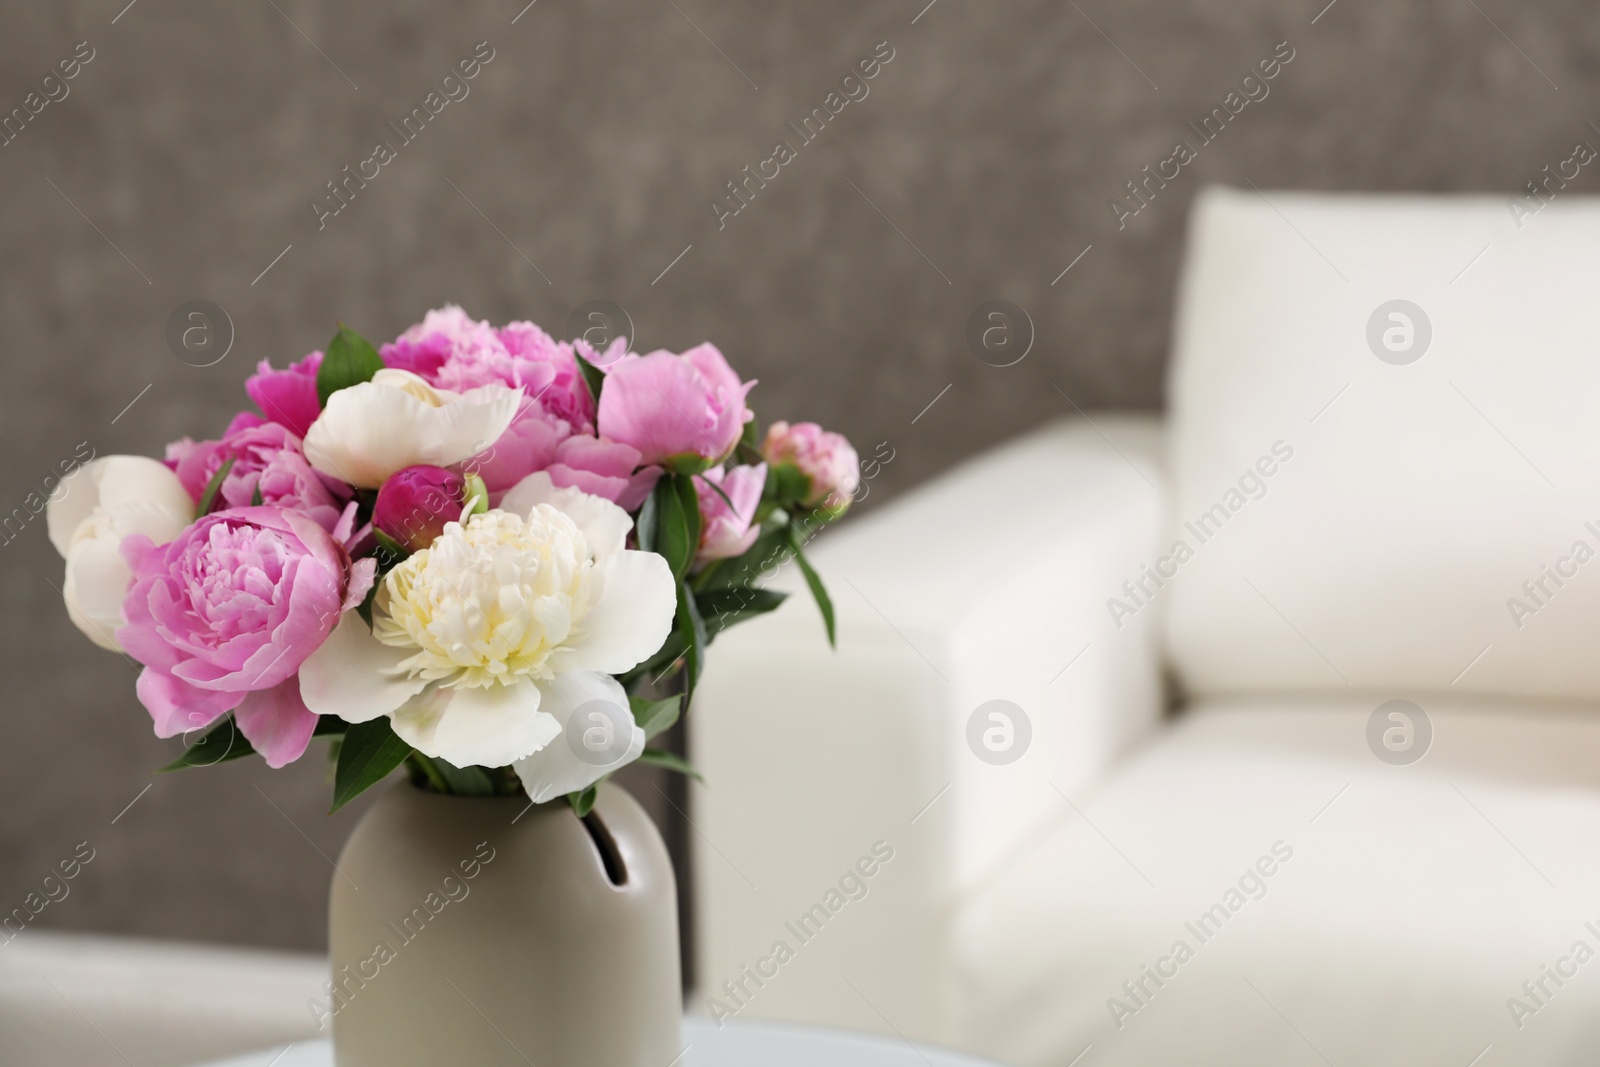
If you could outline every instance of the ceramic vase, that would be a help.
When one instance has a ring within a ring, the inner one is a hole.
[[[678,1057],[682,1004],[675,882],[669,855],[652,821],[632,797],[615,784],[602,785],[595,808],[583,820],[563,801],[529,807],[526,798],[434,795],[402,782],[384,793],[359,822],[337,861],[330,899],[331,981],[316,1012],[332,1030],[337,1067],[394,1067],[405,1064],[470,1064],[481,1067],[660,1067]]]

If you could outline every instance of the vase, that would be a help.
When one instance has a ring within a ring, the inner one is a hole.
[[[330,902],[331,981],[313,1012],[332,1028],[336,1067],[396,1067],[407,1064],[470,1064],[485,1067],[663,1067],[678,1057],[682,1004],[675,882],[669,855],[651,819],[628,793],[614,784],[603,784],[592,812],[581,820],[565,801],[529,806],[526,797],[466,797],[429,793],[403,782],[385,792],[356,825],[334,872]]]

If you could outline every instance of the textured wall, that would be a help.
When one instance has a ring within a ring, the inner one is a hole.
[[[1516,190],[1584,138],[1600,145],[1600,24],[1581,0],[1311,0],[1078,0],[894,0],[737,5],[706,0],[390,0],[386,2],[96,0],[8,6],[0,16],[0,108],[12,109],[82,40],[95,56],[0,152],[1,445],[0,515],[20,505],[84,441],[100,453],[157,453],[169,438],[216,433],[243,398],[239,383],[256,359],[288,360],[322,344],[340,318],[381,340],[448,299],[493,320],[527,316],[558,330],[576,305],[598,297],[624,306],[646,348],[713,340],[762,384],[753,396],[763,410],[819,420],[897,452],[878,484],[880,500],[981,447],[1071,409],[1054,385],[1083,407],[1157,407],[1185,206],[1203,182],[1342,189]],[[324,768],[313,758],[283,773],[249,765],[151,780],[175,746],[151,738],[127,660],[94,650],[68,623],[55,590],[62,571],[38,518],[0,545],[0,666],[7,684],[0,761],[0,911],[8,911],[84,839],[98,853],[41,925],[318,947],[329,865],[352,816],[324,817]],[[1285,40],[1295,56],[1122,230],[1108,202],[1173,146]],[[963,328],[976,304],[993,297],[1026,307],[1038,341],[1020,365],[989,367],[967,350]],[[223,305],[237,334],[227,358],[203,369],[176,359],[164,336],[171,310],[196,297]],[[494,57],[410,144],[388,131],[485,40]],[[792,129],[883,41],[894,55],[810,144]],[[311,203],[342,170],[369,157],[381,137],[399,151],[321,230]],[[794,155],[736,216],[717,217],[725,183],[771,158],[780,139]]]

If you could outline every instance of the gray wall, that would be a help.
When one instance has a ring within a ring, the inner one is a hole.
[[[1581,0],[1341,0],[1319,16],[1325,1],[969,0],[732,4],[701,0],[538,0],[513,23],[524,0],[383,2],[96,0],[8,6],[0,17],[0,108],[9,109],[85,39],[96,56],[0,155],[0,337],[0,514],[20,504],[74,448],[157,454],[169,438],[215,434],[242,401],[241,380],[258,358],[284,362],[322,344],[340,319],[381,340],[447,299],[494,320],[528,316],[557,330],[581,301],[609,298],[631,312],[641,345],[679,347],[710,337],[761,384],[753,398],[764,413],[813,418],[896,452],[869,507],[980,448],[1070,409],[1052,382],[1084,408],[1157,406],[1186,204],[1204,182],[1339,189],[1516,190],[1584,138],[1599,144],[1600,24]],[[68,623],[56,591],[62,571],[39,518],[0,548],[0,666],[6,682],[0,766],[0,912],[12,908],[83,839],[98,855],[40,925],[314,948],[321,944],[328,867],[353,814],[325,817],[325,767],[313,757],[282,773],[249,764],[151,779],[176,744],[153,739],[126,660],[94,649]],[[1120,231],[1107,202],[1236,87],[1243,74],[1287,39],[1296,57],[1211,145]],[[481,40],[496,54],[469,88],[319,232],[310,203],[344,165],[356,163]],[[995,297],[1028,310],[1038,341],[1023,363],[997,370],[968,352],[962,330],[975,305]],[[230,355],[206,369],[176,359],[163,337],[169,312],[195,297],[221,303],[237,328]],[[895,56],[811,145],[788,131],[884,40]],[[710,202],[785,139],[798,156],[721,230]]]

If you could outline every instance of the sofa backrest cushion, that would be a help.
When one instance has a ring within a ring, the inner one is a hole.
[[[1169,390],[1174,547],[1120,594],[1127,611],[1164,610],[1169,655],[1184,688],[1197,694],[1282,689],[1506,692],[1600,699],[1600,198],[1578,197],[1553,178],[1534,197],[1329,195],[1208,189],[1197,198],[1181,285]]]

